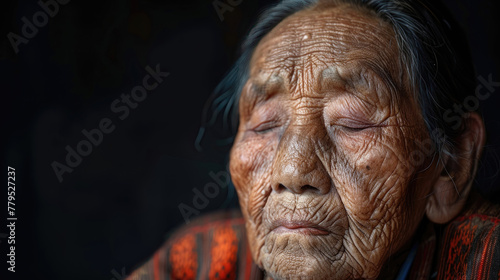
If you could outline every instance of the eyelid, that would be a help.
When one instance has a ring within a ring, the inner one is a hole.
[[[374,126],[374,124],[370,122],[366,121],[362,121],[354,119],[348,118],[340,118],[334,123],[337,125],[353,128],[362,128]]]
[[[384,122],[380,122],[379,117],[379,113],[377,109],[367,105],[364,101],[357,98],[353,98],[350,96],[340,96],[329,103],[325,110],[325,117],[328,124],[332,127],[336,126],[337,127],[349,129],[353,131],[360,131],[365,129],[382,126]]]
[[[249,130],[262,133],[273,129],[277,127],[281,126],[283,120],[284,114],[281,105],[277,102],[267,102],[256,107],[251,114],[247,124]]]
[[[362,121],[354,119],[348,118],[340,118],[330,124],[331,127],[336,126],[348,132],[361,132],[361,131],[377,127],[379,127],[379,125],[366,121]]]
[[[256,126],[254,126],[251,130],[258,133],[264,133],[269,131],[279,126],[279,122],[276,120],[268,120],[263,122],[262,122]]]

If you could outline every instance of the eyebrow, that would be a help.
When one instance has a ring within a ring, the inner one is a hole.
[[[337,87],[345,87],[346,84],[349,84],[349,81],[346,80],[341,77],[338,67],[334,66],[330,66],[322,70],[318,80],[316,84],[316,88],[318,92],[324,92],[326,88],[327,89],[331,89]]]
[[[352,94],[356,94],[356,90],[352,91],[347,89],[350,88],[357,89],[360,85],[364,85],[372,84],[370,88],[377,89],[380,87],[373,88],[373,83],[376,84],[383,88],[390,94],[396,91],[397,88],[389,73],[378,64],[370,61],[361,60],[355,70],[347,74],[348,77],[342,77],[339,71],[340,67],[333,66],[323,69],[318,80],[317,85],[319,92],[326,92],[336,87],[341,88],[345,91]],[[362,75],[363,70],[366,70],[370,73],[368,77]]]
[[[267,77],[267,79],[263,82],[258,79],[252,79],[251,83],[251,87],[248,93],[250,99],[254,100],[258,103],[267,100],[285,90],[285,84],[283,78],[276,74],[274,74]]]

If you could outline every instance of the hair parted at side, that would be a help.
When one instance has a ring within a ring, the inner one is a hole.
[[[439,0],[283,0],[264,11],[242,44],[241,55],[229,72],[216,88],[203,113],[202,127],[196,141],[197,148],[201,149],[200,143],[206,128],[212,126],[221,119],[225,128],[231,127],[231,134],[235,133],[238,123],[238,102],[243,86],[248,79],[250,59],[256,47],[263,37],[288,16],[305,9],[312,8],[319,4],[337,4],[346,3],[372,11],[382,20],[389,22],[395,32],[401,59],[400,63],[404,66],[416,99],[419,103],[424,119],[439,156],[445,153],[453,157],[454,140],[462,133],[462,128],[452,127],[444,116],[452,104],[462,104],[464,99],[475,92],[475,75],[466,38],[458,24]],[[432,133],[438,131],[442,133]]]

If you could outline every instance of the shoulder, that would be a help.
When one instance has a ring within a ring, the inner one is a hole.
[[[466,211],[447,225],[444,229],[441,240],[439,271],[438,279],[499,279],[500,273],[500,206],[495,204],[490,203],[478,196],[473,196],[474,201]]]
[[[237,271],[248,269],[248,260],[250,256],[246,240],[246,233],[244,225],[244,220],[239,210],[232,210],[205,215],[177,229],[163,245],[154,254],[150,259],[130,275],[129,280],[148,279],[198,279],[200,275],[204,275],[211,279],[235,279]]]

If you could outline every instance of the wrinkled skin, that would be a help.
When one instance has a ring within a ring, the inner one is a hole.
[[[263,38],[254,53],[250,66],[250,76],[241,94],[240,105],[240,125],[230,156],[230,171],[237,190],[249,237],[253,258],[273,279],[377,279],[390,258],[411,244],[413,235],[425,215],[426,199],[438,174],[432,156],[416,165],[410,154],[418,149],[414,141],[429,139],[419,107],[408,85],[408,79],[400,60],[394,33],[389,25],[368,12],[344,5],[334,7],[305,10],[288,17]]]

